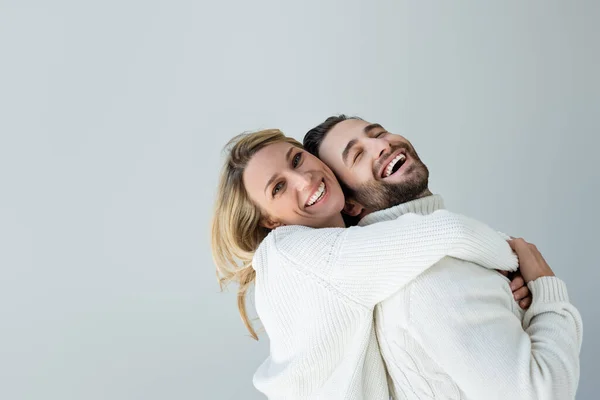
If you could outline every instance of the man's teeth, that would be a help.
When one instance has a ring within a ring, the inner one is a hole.
[[[315,203],[323,197],[323,196],[326,192],[325,187],[325,183],[323,182],[322,181],[317,190],[310,198],[307,204],[309,206],[313,205]]]
[[[403,154],[399,154],[389,163],[385,171],[384,172],[384,177],[389,177],[392,173],[392,171],[397,162],[398,162],[405,159],[405,155]]]

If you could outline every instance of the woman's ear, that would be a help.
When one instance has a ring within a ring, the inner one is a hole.
[[[274,229],[280,226],[281,226],[285,225],[268,217],[264,217],[260,224],[260,225],[268,229]]]
[[[353,200],[346,200],[343,210],[343,213],[354,217],[360,215],[364,208]]]

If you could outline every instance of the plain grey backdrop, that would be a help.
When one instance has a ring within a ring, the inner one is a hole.
[[[557,274],[565,280],[585,322],[578,399],[598,399],[600,275],[598,271],[600,175],[598,165],[600,98],[600,3],[596,1],[397,1],[317,0],[295,1],[105,0],[101,2],[0,0],[0,398],[8,400],[65,400],[262,399],[251,384],[252,374],[268,353],[268,339],[263,335],[258,343],[248,337],[236,311],[235,290],[219,294],[209,246],[209,224],[224,143],[241,131],[276,127],[297,138],[328,115],[343,112],[362,116],[410,139],[431,171],[431,190],[444,196],[449,209],[483,220],[495,228],[536,243]]]

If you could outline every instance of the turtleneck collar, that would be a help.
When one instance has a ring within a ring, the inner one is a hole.
[[[358,226],[366,226],[375,223],[395,219],[406,213],[414,213],[422,215],[430,214],[437,210],[444,208],[443,198],[439,195],[431,195],[382,210],[371,213],[366,216],[359,221]]]

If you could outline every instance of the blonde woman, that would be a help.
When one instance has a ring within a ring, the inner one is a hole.
[[[241,316],[252,337],[258,338],[246,312],[246,293],[251,284],[255,283],[255,306],[261,322],[270,339],[270,354],[254,375],[254,385],[270,399],[389,399],[386,375],[373,328],[373,308],[445,256],[471,261],[486,268],[513,271],[517,269],[517,258],[505,240],[486,225],[460,215],[441,210],[429,215],[407,214],[397,219],[363,227],[345,228],[341,213],[344,206],[344,195],[332,171],[319,159],[304,151],[300,143],[275,129],[237,136],[229,143],[229,153],[220,179],[212,228],[212,246],[218,276],[222,284],[239,283],[238,305]]]

